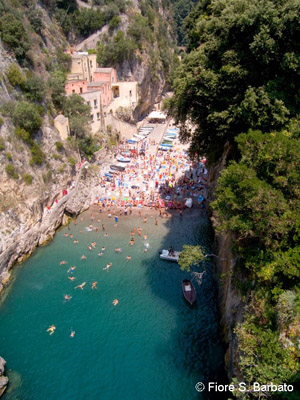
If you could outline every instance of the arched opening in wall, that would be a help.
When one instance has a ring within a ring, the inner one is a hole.
[[[110,109],[110,112],[113,116],[113,111],[114,110]]]

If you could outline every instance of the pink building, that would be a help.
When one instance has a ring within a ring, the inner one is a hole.
[[[111,85],[111,83],[106,81],[94,81],[87,84],[88,91],[94,90],[98,90],[101,92],[101,96],[102,104],[104,107],[108,106],[112,100],[113,96]]]
[[[110,84],[116,83],[117,81],[117,74],[115,69],[113,68],[95,68],[93,75],[93,81],[108,82],[110,82]]]
[[[87,80],[79,79],[80,80],[75,79],[73,80],[71,79],[66,82],[65,87],[66,94],[80,94],[84,93],[88,91],[88,85]]]

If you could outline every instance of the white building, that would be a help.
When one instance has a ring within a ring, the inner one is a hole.
[[[93,134],[97,133],[101,128],[103,124],[102,106],[101,99],[101,92],[98,90],[92,90],[85,93],[80,94],[81,97],[90,105],[91,109],[91,129]]]

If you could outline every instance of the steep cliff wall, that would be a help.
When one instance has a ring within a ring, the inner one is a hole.
[[[233,256],[232,251],[232,246],[234,238],[231,234],[219,234],[215,228],[215,218],[213,212],[211,218],[215,233],[215,238],[213,246],[214,252],[217,256],[214,261],[215,271],[218,288],[218,295],[219,315],[222,339],[227,347],[225,358],[225,365],[229,381],[235,375],[238,379],[242,379],[238,366],[239,360],[238,345],[236,336],[234,330],[236,325],[243,320],[243,312],[245,303],[239,290],[236,285],[236,280],[233,280],[233,271],[236,261]],[[209,191],[209,201],[214,200],[214,193],[217,183],[218,178],[223,169],[226,167],[227,158],[230,151],[230,147],[226,146],[222,157],[218,163],[209,169],[208,185]],[[235,271],[235,279],[237,279],[237,275]]]

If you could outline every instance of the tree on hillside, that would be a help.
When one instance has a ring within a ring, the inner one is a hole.
[[[216,212],[217,227],[218,231],[232,231],[236,239],[235,248],[252,277],[272,287],[283,283],[287,287],[300,277],[300,241],[299,237],[300,217],[300,193],[299,189],[300,175],[300,141],[289,133],[278,132],[270,134],[263,134],[258,131],[252,131],[247,134],[242,134],[236,138],[241,154],[241,161],[232,163],[227,169],[222,172],[216,191],[216,200],[211,204]]]
[[[15,108],[13,112],[13,121],[15,125],[23,129],[28,132],[33,136],[38,131],[41,126],[42,122],[42,117],[40,112],[38,108],[33,104],[25,101],[21,101],[17,103]]]
[[[294,0],[279,2],[275,0],[258,1],[230,0],[212,1],[204,0],[199,3],[186,22],[190,53],[186,57],[177,72],[174,87],[175,94],[169,102],[169,111],[182,126],[182,136],[192,140],[191,153],[205,152],[213,158],[220,155],[226,142],[234,144],[234,137],[242,132],[246,132],[249,128],[260,129],[266,132],[282,129],[290,119],[298,113],[300,105],[298,89],[300,85],[300,50],[297,39],[300,35],[300,26],[298,22],[300,11],[300,3]],[[189,128],[190,122],[196,127],[192,132]]]
[[[96,151],[97,151],[99,146],[96,143],[95,139],[91,135],[91,130],[90,125],[91,119],[91,110],[90,106],[86,103],[82,97],[76,94],[72,94],[71,96],[67,96],[63,104],[63,111],[65,116],[69,118],[70,129],[71,133],[75,138],[80,151],[84,154],[89,157]]]
[[[0,28],[1,38],[4,43],[14,52],[16,57],[20,60],[24,59],[28,50],[30,49],[30,43],[27,34],[23,25],[22,21],[13,14],[11,13],[5,13],[0,19]]]

